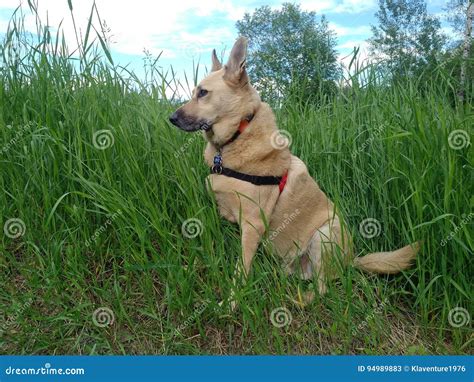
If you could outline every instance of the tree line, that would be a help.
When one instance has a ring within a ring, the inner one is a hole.
[[[453,95],[461,103],[471,100],[473,95],[474,49],[472,49],[472,26],[474,7],[473,0],[450,0],[444,8],[444,18],[451,25],[453,33],[448,36],[443,32],[440,18],[428,12],[426,0],[378,0],[378,9],[375,15],[377,23],[371,26],[372,36],[368,39],[370,64],[379,75],[379,83],[388,84],[416,79],[420,86],[442,70],[444,76],[452,80],[455,89]],[[279,9],[275,10],[268,6],[257,8],[252,14],[246,13],[242,19],[236,23],[238,33],[249,38],[249,56],[247,62],[247,68],[256,86],[264,98],[281,99],[290,93],[298,91],[303,99],[316,99],[333,94],[341,82],[343,71],[338,61],[337,44],[337,36],[330,28],[327,19],[324,15],[318,18],[315,12],[303,11],[299,5],[286,3]],[[359,51],[355,48],[354,55]]]

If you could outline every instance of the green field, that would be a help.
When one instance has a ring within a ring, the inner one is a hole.
[[[330,285],[327,295],[317,296],[313,303],[304,308],[293,301],[313,284],[286,276],[270,248],[260,247],[248,283],[237,292],[238,310],[230,311],[228,304],[218,305],[230,295],[233,270],[240,254],[239,228],[219,218],[213,198],[205,190],[204,180],[208,170],[201,156],[205,143],[201,136],[182,133],[168,123],[168,116],[177,106],[164,95],[174,81],[150,63],[146,82],[109,62],[105,45],[98,49],[85,39],[79,59],[69,57],[59,39],[47,36],[28,46],[19,24],[2,42],[3,63],[0,67],[0,225],[0,354],[473,354],[472,295],[474,238],[473,159],[472,138],[474,119],[472,104],[457,105],[453,102],[451,85],[442,68],[422,87],[414,80],[392,87],[348,77],[351,87],[318,104],[305,103],[292,94],[276,112],[279,126],[292,136],[291,151],[306,162],[312,176],[343,213],[354,236],[358,254],[397,248],[419,239],[424,243],[414,268],[401,275],[387,277],[369,276],[349,266]],[[381,229],[370,239],[358,227],[367,218],[377,219]],[[272,311],[280,307],[287,318],[284,326],[272,323]],[[183,232],[183,222],[195,218],[196,232]],[[188,79],[204,77],[202,65]]]

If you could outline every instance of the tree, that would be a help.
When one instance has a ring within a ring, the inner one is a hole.
[[[451,0],[448,4],[448,21],[450,21],[455,31],[461,34],[463,34],[462,55],[460,70],[460,85],[458,95],[460,103],[464,102],[466,90],[466,77],[468,72],[467,69],[472,43],[472,30],[474,7],[472,0],[467,1],[459,0]]]
[[[375,15],[379,22],[379,26],[372,26],[373,37],[369,40],[371,51],[373,55],[384,60],[394,78],[399,78],[408,75],[419,75],[423,70],[436,65],[445,43],[445,38],[440,31],[441,25],[439,19],[427,13],[426,1],[422,0],[379,0],[379,9]]]
[[[473,78],[474,68],[474,59],[472,49],[472,29],[474,9],[474,4],[472,0],[450,0],[444,9],[446,13],[446,19],[451,25],[457,37],[450,45],[450,50],[446,53],[445,66],[449,68],[452,74],[455,78],[459,78],[459,86],[457,94],[459,100],[462,104],[468,94],[472,93],[472,84],[469,80]]]
[[[255,86],[265,98],[275,97],[279,98],[297,87],[302,98],[315,97],[332,89],[339,73],[339,67],[337,62],[336,43],[335,35],[330,30],[324,16],[317,22],[316,13],[303,11],[298,5],[285,3],[280,10],[272,10],[268,5],[257,8],[252,15],[246,13],[242,19],[235,24],[239,34],[248,38],[249,42],[249,54],[247,62],[248,71]],[[301,93],[302,88],[306,89]]]
[[[468,14],[469,7],[474,3],[470,0],[449,0],[443,10],[445,11],[446,15],[446,19],[451,25],[454,31],[459,37],[461,41],[465,35],[466,27],[466,17]],[[471,24],[472,26],[472,19]]]

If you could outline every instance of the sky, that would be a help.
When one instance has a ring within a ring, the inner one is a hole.
[[[143,60],[145,50],[155,57],[161,53],[158,65],[166,69],[172,66],[177,73],[192,73],[193,61],[209,66],[211,52],[214,47],[219,54],[229,51],[238,35],[234,24],[247,12],[252,13],[255,8],[265,5],[277,9],[286,1],[266,0],[181,0],[169,1],[136,0],[130,1],[108,0],[95,0],[102,21],[106,23],[107,34],[110,38],[112,55],[115,63],[127,66],[141,76],[143,75]],[[367,53],[365,40],[371,36],[371,25],[376,23],[377,0],[302,0],[298,2],[303,10],[315,11],[318,16],[325,15],[329,22],[330,28],[335,31],[338,39],[337,49],[341,62],[345,63],[344,57],[350,54],[355,46],[360,46],[363,55]],[[76,46],[73,25],[67,0],[38,0],[38,8],[41,19],[51,26],[53,31],[62,22],[69,47]],[[6,32],[9,19],[17,6],[22,3],[25,10],[25,27],[32,32],[36,31],[34,17],[26,12],[28,8],[26,0],[0,0],[0,36]],[[71,0],[77,28],[84,34],[94,0]],[[446,2],[442,0],[428,0],[428,12],[440,15]],[[99,23],[96,17],[94,23],[99,28]],[[444,25],[445,31],[449,33],[449,27]]]

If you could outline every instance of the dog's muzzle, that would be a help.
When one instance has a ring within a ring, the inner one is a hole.
[[[169,121],[175,126],[187,132],[192,132],[196,131],[201,130],[208,132],[212,129],[212,124],[208,121],[203,120],[199,121],[193,119],[184,114],[178,109],[169,117]]]
[[[178,123],[179,119],[177,112],[175,112],[169,117],[169,121],[174,125],[177,127],[180,127]]]

